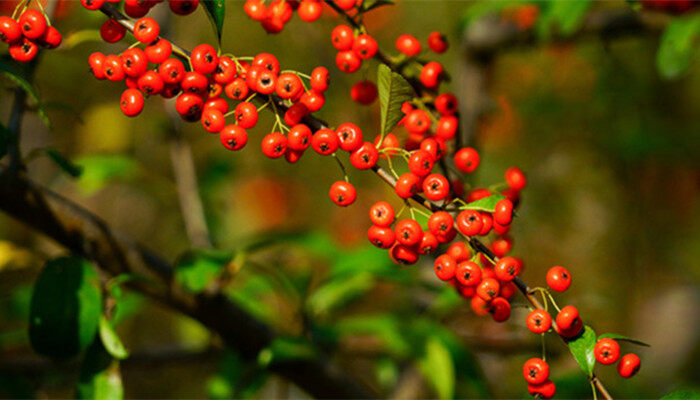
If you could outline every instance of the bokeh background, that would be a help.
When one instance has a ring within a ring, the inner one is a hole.
[[[58,27],[66,35],[66,47],[46,54],[36,72],[36,83],[53,127],[49,131],[34,114],[24,120],[23,152],[31,155],[29,175],[101,216],[111,225],[173,261],[192,248],[185,229],[172,166],[172,147],[184,139],[191,147],[208,225],[216,247],[232,254],[263,236],[272,242],[250,254],[253,263],[240,271],[226,290],[235,301],[283,334],[304,335],[303,317],[311,320],[313,337],[354,377],[385,395],[400,397],[526,397],[521,364],[539,353],[539,339],[523,329],[526,307],[515,308],[512,318],[502,325],[473,315],[467,304],[433,277],[431,259],[406,268],[393,265],[384,251],[371,247],[365,237],[368,206],[380,199],[396,199],[391,190],[369,172],[350,172],[360,196],[352,207],[339,209],[328,200],[328,186],[342,176],[332,161],[309,153],[296,165],[262,157],[257,143],[274,121],[264,114],[243,151],[231,154],[197,124],[174,125],[160,99],[150,100],[141,116],[130,120],[119,112],[120,85],[93,79],[85,62],[91,51],[118,52],[128,45],[78,40],[68,32],[99,29],[104,16],[81,9],[77,1],[62,2]],[[432,30],[443,30],[452,45],[448,53],[437,57],[453,78],[442,87],[479,104],[479,119],[471,126],[462,126],[482,155],[482,164],[470,183],[479,188],[502,182],[505,169],[516,164],[529,176],[512,235],[515,255],[525,258],[524,279],[532,285],[544,285],[544,274],[552,265],[565,265],[574,275],[574,284],[558,301],[575,304],[597,332],[618,332],[652,344],[652,348],[622,346],[641,355],[643,368],[634,380],[621,380],[613,367],[597,367],[597,373],[616,397],[656,398],[673,390],[700,386],[698,260],[700,256],[700,70],[697,63],[676,79],[662,79],[656,66],[659,32],[645,32],[612,39],[591,35],[564,40],[541,37],[499,50],[475,65],[466,45],[477,22],[536,26],[545,3],[534,3],[535,11],[519,5],[492,7],[469,1],[407,1],[369,13],[365,21],[382,48],[392,50],[396,36],[407,31],[423,41]],[[127,290],[118,308],[118,331],[132,356],[120,364],[127,398],[306,397],[291,384],[241,360],[195,322]],[[35,355],[28,344],[26,328],[32,284],[45,260],[65,251],[3,214],[0,218],[0,397],[71,398],[80,360],[53,362]],[[243,14],[241,1],[230,1],[223,36],[223,49],[238,55],[274,52],[284,67],[306,72],[319,65],[330,66],[332,82],[321,117],[333,125],[353,120],[370,136],[379,129],[378,103],[366,108],[352,103],[348,88],[363,76],[374,80],[376,63],[365,63],[361,72],[348,77],[337,70],[328,35],[338,21],[330,12],[312,25],[296,19],[279,35],[270,35]],[[589,384],[564,346],[553,338],[548,344],[553,377],[563,398],[591,397]],[[185,48],[215,39],[202,9],[191,15],[169,20],[167,35]],[[42,150],[54,148],[85,169],[79,179],[65,175]],[[196,291],[218,266],[182,271],[178,278]],[[12,93],[5,89],[0,96],[0,117],[8,116]],[[591,3],[590,11],[630,7],[626,2]],[[447,363],[426,350],[437,341],[448,352]],[[454,382],[441,376],[453,370]],[[155,13],[165,23],[167,12]]]

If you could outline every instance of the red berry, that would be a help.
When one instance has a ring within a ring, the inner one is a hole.
[[[465,286],[475,286],[481,283],[482,277],[482,272],[480,266],[474,262],[470,261],[465,261],[458,264],[455,272],[455,276],[459,283]]]
[[[547,363],[543,360],[539,358],[532,358],[526,361],[523,367],[523,374],[526,380],[529,384],[538,385],[543,383],[548,380],[549,376],[549,367]]]
[[[340,148],[345,151],[350,152],[354,151],[359,148],[362,144],[363,136],[361,129],[357,125],[350,123],[345,123],[336,128],[336,134],[338,138]]]
[[[129,17],[134,18],[140,18],[145,16],[149,12],[149,8],[145,2],[143,3],[129,1],[125,1],[124,6],[124,11]]]
[[[370,142],[363,142],[359,148],[352,152],[350,156],[350,160],[353,166],[358,169],[362,170],[371,168],[376,165],[379,155],[377,148]]]
[[[575,306],[567,305],[560,310],[556,318],[556,322],[559,329],[564,330],[569,330],[575,324],[576,320],[580,319],[579,312]]]
[[[332,130],[327,128],[323,128],[315,132],[312,137],[311,141],[311,145],[314,150],[318,153],[322,155],[329,155],[333,153],[337,150],[339,146],[339,142],[337,134]]]
[[[185,92],[194,93],[200,95],[200,96],[205,94],[207,90],[209,83],[208,78],[204,75],[198,72],[190,71],[185,73],[180,83],[181,89]]]
[[[415,248],[396,243],[390,250],[390,255],[396,262],[404,265],[408,265],[415,264],[419,258],[419,254]]]
[[[195,11],[199,3],[199,0],[168,0],[170,9],[174,13],[178,15],[186,15],[190,14]]]
[[[153,19],[149,17],[145,17],[138,20],[134,25],[134,29],[133,33],[135,38],[142,43],[148,44],[156,40],[159,36],[160,30],[158,23]]]
[[[414,37],[407,34],[403,34],[398,37],[395,44],[397,49],[402,53],[408,56],[414,56],[421,52],[421,45],[419,41]]]
[[[258,118],[258,112],[256,107],[252,103],[244,101],[240,103],[235,107],[234,112],[234,116],[236,123],[240,126],[245,129],[253,128],[257,124]]]
[[[352,49],[362,59],[368,59],[373,57],[377,52],[378,48],[378,44],[374,38],[367,34],[361,34],[354,38]]]
[[[248,95],[249,89],[243,78],[237,77],[228,84],[225,87],[224,91],[229,98],[233,100],[241,100],[245,99]]]
[[[497,278],[498,279],[503,282],[507,282],[511,281],[521,273],[522,267],[519,261],[512,257],[505,257],[498,260],[494,267],[494,272]]]
[[[405,120],[405,126],[408,131],[415,134],[421,134],[425,133],[429,129],[431,125],[431,121],[430,117],[426,111],[420,109],[416,109],[411,111],[406,115]]]
[[[128,77],[138,78],[146,72],[148,65],[148,61],[144,52],[138,48],[131,48],[124,51],[121,56],[122,60],[122,66],[125,73]]]
[[[81,5],[85,8],[89,10],[97,10],[102,7],[102,5],[107,1],[103,0],[81,0]]]
[[[224,116],[222,112],[215,108],[207,108],[202,113],[201,122],[204,128],[207,132],[214,133],[218,133],[222,131],[226,125],[226,121]]]
[[[428,45],[432,51],[439,54],[443,53],[447,50],[448,46],[448,42],[444,35],[441,32],[435,31],[429,34],[428,39]]]
[[[478,285],[476,291],[477,295],[481,298],[486,301],[490,301],[494,299],[499,293],[500,289],[500,284],[496,279],[492,278],[484,278]]]
[[[546,277],[546,281],[549,287],[554,290],[558,292],[563,292],[567,290],[571,283],[572,278],[570,274],[566,268],[559,266],[555,266],[550,269],[547,273]]]
[[[546,380],[545,382],[538,385],[528,384],[528,391],[531,395],[536,396],[536,395],[543,399],[550,399],[555,395],[556,391],[556,387],[554,383],[550,380]]]
[[[455,165],[459,170],[465,173],[470,173],[474,171],[479,167],[480,157],[478,153],[475,149],[468,147],[461,149],[455,153],[454,159]]]
[[[594,348],[594,353],[596,360],[602,364],[607,365],[617,362],[620,357],[620,347],[618,343],[614,340],[610,338],[604,338],[599,340],[598,340]]]
[[[346,11],[352,9],[357,4],[355,0],[333,0],[334,3],[341,9]]]
[[[25,37],[21,40],[13,43],[9,46],[9,53],[11,57],[15,60],[19,62],[28,62],[32,60],[37,56],[38,52],[38,46],[32,41]]]
[[[110,43],[114,43],[119,41],[124,38],[126,32],[126,28],[113,19],[108,19],[101,25],[100,32],[102,39],[106,42]]]
[[[493,217],[494,221],[501,225],[507,225],[511,223],[513,212],[513,204],[510,200],[506,199],[502,199],[496,203],[494,212],[493,213]]]
[[[617,368],[620,375],[625,378],[629,378],[635,375],[639,370],[641,366],[641,360],[636,354],[630,353],[625,355],[621,358]]]
[[[474,295],[470,301],[470,306],[475,314],[481,316],[485,316],[489,314],[490,310],[490,304],[478,296]]]
[[[416,175],[422,177],[427,175],[431,172],[435,160],[429,153],[423,150],[417,150],[412,153],[409,158],[408,163],[409,170]]]
[[[311,143],[312,133],[308,126],[304,124],[298,124],[293,126],[290,130],[287,135],[288,139],[288,145],[289,149],[296,151],[304,151],[309,147]]]
[[[375,101],[378,95],[378,91],[376,86],[372,81],[358,81],[351,89],[351,98],[356,102],[363,105],[368,105]]]
[[[244,12],[251,18],[255,20],[260,21],[264,19],[267,12],[267,7],[259,0],[247,0],[244,4]]]
[[[489,311],[491,313],[492,317],[495,322],[504,322],[510,318],[511,312],[511,306],[509,302],[506,298],[501,296],[497,297],[492,300],[490,305],[491,307]]]
[[[32,39],[38,39],[44,35],[48,27],[47,21],[43,14],[39,11],[34,9],[28,9],[22,13],[18,21],[18,23],[25,38]]]
[[[459,121],[455,116],[451,115],[447,115],[440,118],[437,123],[435,134],[438,137],[444,140],[448,140],[454,138],[457,133]]]
[[[351,73],[355,72],[360,68],[362,61],[360,57],[354,51],[350,50],[345,50],[337,53],[336,58],[336,64],[339,69],[343,72],[347,73]]]
[[[454,220],[452,216],[447,212],[443,211],[437,211],[430,216],[428,220],[428,227],[431,232],[437,236],[439,240],[442,237],[447,237],[454,229]]]
[[[425,64],[422,69],[420,75],[420,80],[423,85],[428,88],[435,89],[439,84],[444,70],[441,64],[434,61],[432,61]]]
[[[387,227],[391,225],[394,221],[395,213],[393,207],[387,201],[381,201],[374,204],[370,209],[369,213],[370,219],[374,225],[383,227]]]
[[[330,80],[329,79],[329,72],[327,68],[323,67],[318,67],[313,70],[311,74],[310,85],[312,89],[319,93],[323,93],[328,89]]]
[[[317,0],[302,0],[297,11],[298,16],[304,21],[308,22],[312,22],[318,19],[321,15],[322,11],[322,7],[321,3]]]
[[[90,67],[91,71],[96,78],[101,80],[105,79],[104,70],[104,65],[105,55],[99,52],[95,52],[90,55],[88,59],[88,63]]]
[[[460,232],[466,236],[474,236],[479,234],[483,226],[483,222],[480,215],[478,211],[474,210],[465,210],[458,214],[457,219],[457,225]]]
[[[437,96],[435,100],[435,106],[438,112],[444,115],[451,115],[456,113],[458,106],[458,100],[453,94],[449,93],[444,93]]]
[[[282,73],[277,79],[276,84],[275,91],[278,96],[283,99],[294,99],[303,92],[304,88],[301,80],[296,74],[290,73]]]
[[[309,112],[317,112],[322,108],[325,103],[325,98],[323,94],[319,93],[314,90],[310,90],[303,93],[299,101],[299,103],[303,104]]]
[[[103,64],[105,77],[109,80],[115,82],[120,81],[124,79],[125,75],[122,65],[122,61],[120,57],[115,55],[107,55],[104,60]]]
[[[242,149],[247,143],[248,137],[246,130],[237,125],[227,125],[221,130],[220,135],[220,139],[222,144],[228,149],[233,151]]]
[[[448,254],[443,254],[436,258],[434,265],[436,275],[439,279],[444,281],[448,281],[454,278],[457,267],[457,263],[453,257]]]
[[[422,228],[418,222],[412,219],[404,219],[396,223],[395,230],[396,234],[398,243],[402,244],[406,246],[413,246],[419,244],[422,238],[423,234]]]
[[[410,172],[402,174],[397,181],[395,188],[395,191],[398,196],[405,199],[410,197],[417,193],[421,191],[421,183],[422,181],[420,177]]]
[[[515,167],[511,167],[506,170],[505,174],[505,178],[508,185],[511,189],[516,191],[520,191],[525,188],[527,181],[525,176],[523,172],[519,168]]]
[[[287,150],[288,141],[286,136],[279,132],[273,132],[266,135],[263,139],[261,146],[262,151],[264,155],[270,158],[278,158],[284,155]]]
[[[437,238],[429,231],[424,231],[422,236],[421,241],[418,246],[418,253],[424,255],[429,254],[436,250],[439,244]]]
[[[184,119],[191,122],[200,119],[204,101],[201,96],[193,93],[183,93],[179,95],[176,101],[176,110],[182,117]]]
[[[329,195],[333,201],[335,203],[340,206],[346,207],[354,202],[356,198],[356,191],[353,185],[348,182],[344,181],[337,181],[330,187]]]
[[[6,43],[12,43],[18,41],[22,36],[22,30],[18,22],[11,18],[6,16],[0,16],[0,40]]]
[[[536,309],[529,313],[526,319],[526,324],[529,330],[534,333],[538,334],[543,333],[549,330],[551,326],[552,320],[550,315],[547,311],[540,309]]]
[[[144,51],[147,57],[149,62],[154,64],[158,64],[162,63],[170,57],[172,53],[172,44],[168,41],[164,39],[160,38],[145,47]]]
[[[275,75],[278,75],[280,71],[280,65],[278,59],[273,54],[267,53],[261,53],[256,55],[252,61],[250,66],[259,66],[264,68],[271,72]]]
[[[182,79],[185,73],[184,66],[180,60],[171,58],[162,63],[159,67],[158,72],[161,76],[164,82],[168,84],[174,84],[179,83]]]
[[[54,49],[58,47],[62,41],[62,36],[60,32],[55,28],[53,26],[49,26],[47,29],[45,34],[39,40],[41,44],[45,47],[49,49]]]
[[[434,201],[439,201],[444,199],[448,196],[449,192],[449,181],[442,174],[434,173],[427,176],[423,181],[423,191],[425,195],[429,200]]]
[[[216,49],[210,45],[205,43],[197,46],[192,50],[190,58],[191,58],[191,64],[195,71],[207,75],[213,73],[217,69],[219,58]]]
[[[213,75],[214,81],[222,85],[226,85],[235,79],[237,72],[237,67],[234,61],[230,57],[226,56],[219,57],[219,59],[217,67]]]
[[[132,117],[138,115],[142,111],[144,104],[144,99],[142,94],[139,90],[135,89],[127,89],[122,93],[120,103],[120,107],[123,113],[127,116]]]
[[[396,236],[393,230],[388,227],[383,227],[374,225],[367,231],[367,236],[370,242],[378,248],[387,249],[391,248],[394,244],[396,240]]]
[[[350,26],[344,25],[337,25],[333,30],[331,34],[331,40],[333,45],[337,50],[342,51],[349,50],[352,48],[354,40],[354,34],[353,30]]]

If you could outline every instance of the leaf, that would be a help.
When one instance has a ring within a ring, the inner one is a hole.
[[[376,314],[374,315],[364,315],[345,318],[337,322],[333,327],[339,336],[364,335],[370,335],[374,336],[380,340],[384,349],[396,358],[407,358],[413,350],[410,343],[406,339],[399,320],[394,316],[390,314]]]
[[[202,3],[205,9],[206,13],[210,20],[215,30],[217,38],[220,43],[222,33],[224,20],[225,16],[225,6],[226,0],[204,0],[200,3]]]
[[[44,151],[62,170],[71,176],[75,178],[80,177],[83,171],[83,167],[77,165],[58,151],[54,149],[48,149]]]
[[[103,345],[107,352],[113,357],[117,359],[124,359],[128,357],[128,353],[125,347],[110,323],[103,314],[100,319],[99,334]]]
[[[30,81],[29,75],[25,68],[19,68],[15,67],[16,63],[7,56],[0,57],[0,72],[6,76],[25,91],[33,100],[37,106],[37,111],[44,124],[50,129],[51,125],[50,121],[39,99],[34,86]]]
[[[89,346],[97,334],[102,307],[102,299],[98,275],[90,263],[82,258],[72,257],[61,257],[48,262],[40,274],[35,284],[30,307],[29,334],[31,345],[37,353],[54,358],[65,358],[74,356]]]
[[[75,159],[75,164],[79,165],[83,170],[77,185],[86,193],[90,193],[100,189],[109,183],[115,180],[131,180],[136,174],[139,168],[138,164],[131,158],[121,155],[103,155],[99,154],[86,156]]]
[[[558,34],[565,37],[570,36],[578,30],[583,22],[586,14],[591,5],[591,0],[574,0],[570,1],[552,1],[545,3],[548,5],[544,9],[540,18],[538,19],[537,28],[539,36],[544,39],[548,39],[553,30]]]
[[[638,345],[647,347],[651,347],[651,345],[641,341],[627,337],[623,335],[612,333],[606,333],[599,336],[598,340],[605,338],[609,338],[613,339],[617,341],[623,341]]]
[[[218,275],[224,265],[231,260],[231,255],[226,252],[199,249],[189,251],[181,256],[176,266],[175,279],[186,288],[195,293],[202,292]]]
[[[688,17],[673,19],[664,30],[656,56],[656,62],[657,68],[661,76],[666,79],[673,79],[678,77],[686,71],[697,57],[698,53],[696,44],[700,33],[700,14],[696,13]]]
[[[700,391],[695,390],[691,389],[683,389],[677,390],[669,393],[661,398],[661,400],[687,400],[696,399],[700,398]]]
[[[455,386],[455,372],[453,362],[449,352],[445,345],[437,338],[432,337],[427,340],[425,347],[425,355],[419,362],[419,366],[426,380],[432,387],[440,399],[448,399],[453,397]]]
[[[75,398],[80,399],[111,400],[120,400],[124,398],[124,391],[118,362],[114,360],[103,346],[101,340],[95,340],[86,353],[81,365],[79,373],[79,378],[76,389]]]
[[[467,204],[466,206],[462,207],[462,209],[478,210],[479,211],[494,212],[496,204],[501,200],[505,199],[507,197],[499,194],[495,194],[488,197],[477,200]]]
[[[269,346],[261,351],[258,356],[258,363],[263,366],[268,366],[274,363],[284,362],[302,359],[312,359],[317,356],[315,348],[306,340],[302,338],[292,337],[276,337]]]
[[[569,348],[575,359],[583,371],[589,376],[592,374],[595,363],[594,349],[596,342],[596,334],[590,326],[585,325],[583,333],[573,340],[568,341]]]
[[[334,309],[346,304],[350,301],[367,292],[374,284],[374,279],[370,273],[362,272],[349,277],[344,276],[337,279],[332,280],[314,292],[307,300],[306,306],[312,314],[317,316],[327,314]]]
[[[378,93],[380,102],[381,120],[381,129],[380,134],[383,135],[394,129],[403,116],[401,109],[402,104],[412,98],[414,94],[413,88],[402,76],[392,70],[387,66],[381,63],[378,68]]]

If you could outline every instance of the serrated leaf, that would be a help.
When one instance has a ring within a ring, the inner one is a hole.
[[[128,357],[128,352],[107,318],[103,315],[100,319],[99,335],[105,350],[113,357],[117,359],[124,359]]]
[[[302,359],[312,359],[316,357],[317,353],[315,349],[309,342],[302,338],[292,337],[276,337],[269,346],[260,352],[258,356],[258,363],[263,366],[268,366],[274,363],[284,362]]]
[[[667,394],[660,399],[662,400],[687,400],[696,399],[700,398],[700,391],[689,389],[680,389],[682,390],[677,390]]]
[[[98,275],[90,263],[83,259],[75,257],[61,257],[48,262],[40,274],[35,284],[30,307],[29,336],[32,347],[37,353],[54,358],[65,358],[74,356],[89,346],[97,334],[102,307],[102,298]]]
[[[36,104],[38,114],[44,124],[49,128],[51,128],[51,123],[40,101],[34,86],[30,81],[29,77],[26,71],[23,69],[15,67],[15,62],[11,60],[6,56],[3,56],[0,60],[0,72],[6,76],[25,91],[33,100]]]
[[[48,149],[44,151],[61,169],[72,177],[77,178],[81,176],[83,169],[81,166],[77,165],[63,155],[57,150],[53,149]]]
[[[700,34],[700,14],[696,13],[695,14],[684,18],[677,18],[672,20],[664,31],[661,40],[656,56],[656,62],[657,68],[661,76],[666,79],[670,79],[677,78],[686,71],[697,57],[698,52],[697,45],[698,37]]]
[[[401,109],[403,103],[410,100],[414,94],[413,89],[406,79],[397,73],[392,71],[387,65],[380,64],[378,68],[377,84],[380,103],[381,119],[381,129],[380,134],[383,135],[394,129],[403,116]]]
[[[477,200],[467,204],[466,206],[462,207],[462,209],[466,209],[473,210],[489,212],[494,212],[496,204],[501,200],[505,199],[507,197],[499,194],[495,194],[488,197]]]
[[[84,357],[80,368],[78,381],[75,395],[76,399],[111,400],[120,400],[124,398],[124,391],[118,362],[113,359],[104,347],[101,340],[98,339],[90,346]]]
[[[596,335],[593,329],[589,326],[585,325],[581,334],[573,340],[567,342],[570,350],[582,370],[589,376],[592,374],[595,363],[594,349],[596,342]]]
[[[427,340],[425,347],[425,354],[419,363],[419,367],[425,378],[440,399],[449,399],[453,397],[455,385],[455,372],[453,362],[449,352],[445,345],[437,338],[432,337]]]
[[[609,338],[613,339],[617,341],[623,341],[638,345],[647,347],[651,347],[651,345],[641,341],[627,337],[623,335],[612,333],[606,333],[599,336],[598,340],[605,338]]]
[[[224,20],[225,16],[225,6],[226,0],[203,0],[201,3],[204,7],[207,15],[215,30],[217,38],[220,43],[223,29]]]
[[[327,314],[331,311],[344,305],[368,291],[374,284],[374,279],[370,273],[362,272],[349,277],[342,276],[332,280],[314,292],[308,299],[306,304],[308,309],[312,314],[317,316]]]

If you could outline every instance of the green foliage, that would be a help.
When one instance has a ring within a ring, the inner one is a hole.
[[[232,257],[228,252],[198,249],[189,251],[181,255],[176,265],[175,278],[182,286],[196,293],[202,292],[216,277],[220,272],[223,266],[230,261]]]
[[[312,315],[319,316],[326,315],[333,310],[342,306],[365,293],[373,287],[375,281],[371,274],[367,272],[362,272],[340,279],[331,280],[323,286],[315,291],[308,299],[306,305]]]
[[[642,346],[649,347],[650,347],[650,345],[644,342],[634,339],[627,337],[623,335],[612,333],[606,333],[599,336],[598,340],[605,338],[609,338],[613,339],[617,341],[623,341]]]
[[[303,338],[293,337],[276,337],[268,347],[262,350],[258,356],[258,363],[262,366],[268,367],[273,364],[279,362],[284,362],[302,359],[313,359],[318,356],[317,351],[314,346]]]
[[[691,389],[680,389],[682,390],[677,390],[667,394],[660,399],[662,400],[687,400],[696,399],[700,398],[700,391]]]
[[[111,356],[117,359],[124,359],[128,357],[128,352],[112,326],[105,316],[101,316],[100,320],[99,333],[100,338],[105,349]]]
[[[89,346],[97,333],[102,306],[102,300],[99,279],[96,272],[88,261],[77,257],[61,257],[48,262],[36,281],[30,307],[29,335],[32,346],[37,353],[54,358],[72,357]]]
[[[383,350],[397,359],[407,359],[414,349],[405,336],[401,322],[397,316],[389,314],[373,314],[348,317],[337,321],[332,328],[336,331],[339,337],[351,335],[370,335],[379,339],[383,346]]]
[[[419,361],[419,365],[422,372],[427,381],[433,389],[440,399],[448,399],[453,397],[455,386],[455,371],[451,356],[445,345],[439,340],[435,338],[429,338],[426,343],[424,356]]]
[[[697,57],[698,53],[698,38],[700,34],[700,14],[694,13],[688,16],[673,19],[664,31],[656,57],[656,64],[661,76],[666,79],[673,79],[682,75],[692,64]]]
[[[553,32],[560,36],[568,37],[577,31],[583,22],[586,14],[592,4],[592,0],[578,0],[562,1],[552,0],[541,3],[537,3],[542,5],[542,12],[538,19],[536,28],[538,35],[541,39],[548,39]]]
[[[206,384],[206,389],[208,397],[212,399],[249,398],[253,397],[267,380],[268,374],[265,369],[259,368],[256,363],[245,362],[239,355],[231,351],[227,351],[222,361],[219,372],[208,380]]]
[[[499,194],[495,194],[469,203],[466,206],[462,207],[464,209],[477,210],[477,211],[494,212],[496,204],[501,200],[505,199],[507,197]]]
[[[381,63],[378,68],[377,83],[381,115],[381,127],[380,134],[383,135],[392,131],[404,115],[400,110],[403,103],[410,100],[414,94],[413,88],[402,76],[392,70],[387,66]]]
[[[46,149],[45,151],[46,155],[60,167],[62,171],[75,178],[80,177],[83,171],[83,167],[75,164],[69,159],[66,157],[59,151],[55,149]]]
[[[225,10],[226,0],[204,0],[200,3],[203,5],[207,15],[214,28],[217,38],[220,43],[222,34],[225,15]]]
[[[114,154],[116,155],[92,155],[81,157],[75,160],[75,164],[82,168],[82,174],[77,182],[80,189],[87,193],[95,192],[114,180],[122,180],[127,181],[132,179],[136,174],[139,168],[137,163],[133,158],[122,155]]]
[[[76,399],[107,400],[120,400],[124,398],[124,393],[120,371],[118,362],[114,360],[103,346],[100,339],[94,341],[87,351],[84,357],[80,368],[78,381],[75,395]]]
[[[581,334],[576,338],[568,342],[569,348],[575,359],[583,371],[589,376],[591,375],[596,362],[594,353],[594,349],[596,342],[596,335],[593,329],[589,326],[585,325]]]

